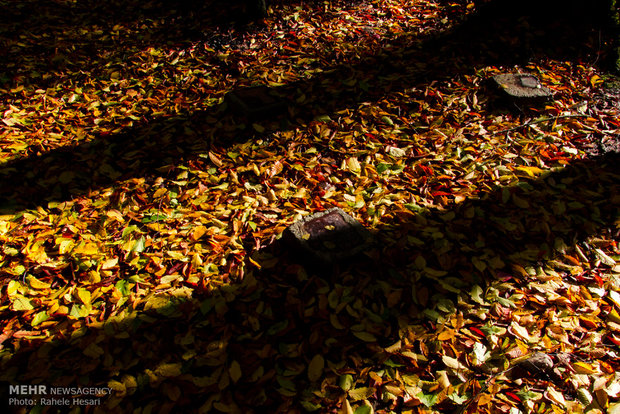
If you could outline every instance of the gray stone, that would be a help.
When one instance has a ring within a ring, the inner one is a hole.
[[[240,114],[254,119],[267,117],[269,118],[282,113],[286,108],[286,102],[280,97],[270,88],[266,86],[254,86],[231,91],[227,94],[225,99],[233,110]]]
[[[603,153],[615,153],[620,154],[620,134],[612,134],[614,135],[605,136],[601,141],[601,149]]]
[[[553,95],[549,89],[542,86],[540,82],[535,76],[527,74],[502,74],[494,76],[493,80],[498,87],[506,94],[512,98],[518,100],[529,100],[534,101],[550,99]]]
[[[333,208],[303,218],[290,226],[285,230],[283,238],[303,254],[308,255],[314,260],[323,263],[333,263],[340,260],[351,258],[369,247],[372,239],[371,233],[352,217],[339,208]]]

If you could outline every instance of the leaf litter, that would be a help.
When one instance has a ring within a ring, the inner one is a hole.
[[[477,10],[472,2],[383,1],[379,2],[335,2],[309,7],[276,3],[264,25],[247,31],[212,26],[201,32],[196,15],[208,21],[206,8],[189,15],[189,28],[202,34],[194,38],[165,28],[176,15],[154,0],[138,10],[143,19],[56,21],[60,5],[86,17],[90,11],[78,2],[57,2],[36,22],[56,35],[54,40],[20,13],[32,27],[15,26],[1,38],[8,45],[2,81],[1,174],[29,186],[15,187],[6,181],[0,223],[1,349],[3,382],[65,386],[104,386],[112,389],[97,408],[75,407],[74,412],[169,412],[181,409],[199,412],[328,412],[359,413],[420,412],[611,412],[618,409],[620,324],[619,175],[613,154],[597,156],[597,142],[618,135],[618,108],[589,100],[602,94],[603,76],[592,64],[540,58],[516,67],[488,65],[466,66],[447,77],[401,86],[400,69],[429,76],[426,65],[388,70],[383,77],[359,73],[365,56],[390,51],[390,57],[408,56],[418,40],[441,32]],[[304,267],[278,243],[282,231],[302,216],[339,206],[373,231],[377,244],[358,260],[329,269]],[[271,86],[302,85],[290,97],[313,116],[301,116],[286,128],[256,123],[250,130],[213,110],[230,90],[258,83]],[[485,78],[514,69],[537,74],[557,95],[545,108],[511,112],[492,109],[482,88]],[[78,184],[88,174],[95,176],[87,187]]]

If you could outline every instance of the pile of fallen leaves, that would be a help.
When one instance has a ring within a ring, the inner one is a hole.
[[[514,50],[531,21],[515,19],[516,32],[487,36],[510,24],[500,19],[475,23],[485,15],[473,2],[389,1],[276,2],[263,24],[236,25],[234,20],[244,12],[242,4],[220,7],[164,1],[1,1],[0,37],[0,214],[0,353],[4,396],[12,384],[42,384],[52,387],[101,387],[94,404],[73,406],[72,412],[339,412],[344,413],[437,412],[472,413],[618,412],[620,408],[620,273],[618,136],[620,128],[618,98],[595,65],[606,48],[595,31],[563,52],[536,49],[537,38],[527,38],[526,50]],[[311,266],[279,241],[282,231],[301,217],[336,206],[343,208],[373,232],[374,244],[361,258],[331,266]],[[555,93],[553,100],[534,109],[496,99],[485,80],[504,72],[530,72]],[[253,85],[269,86],[287,101],[285,117],[243,118],[227,109],[226,93]],[[43,404],[22,412],[53,412],[69,408]]]

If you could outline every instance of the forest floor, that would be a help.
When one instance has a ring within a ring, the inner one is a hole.
[[[384,0],[274,1],[264,22],[243,22],[243,6],[216,1],[211,4],[142,0],[0,1],[0,368],[0,393],[16,412],[148,413],[152,412],[501,413],[620,412],[620,175],[618,151],[620,103],[612,78],[600,69],[611,47],[596,23],[567,6],[551,13],[518,1],[518,6],[479,5],[466,1]],[[322,266],[310,265],[281,241],[281,233],[299,218],[334,207],[342,208],[371,232],[374,243],[354,260]],[[499,73],[528,73],[553,92],[553,99],[538,104],[501,99],[488,80]],[[228,94],[261,84],[286,107],[251,117],[231,111]],[[13,386],[43,384],[39,394]]]

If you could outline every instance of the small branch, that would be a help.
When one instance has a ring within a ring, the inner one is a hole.
[[[573,118],[586,117],[589,115],[583,114],[571,114],[569,115],[560,115],[551,117],[547,117],[529,121],[523,124],[510,128],[504,129],[499,131],[491,132],[491,135],[495,135],[513,131],[519,129],[527,127],[536,124],[551,121],[553,121],[564,118]]]

